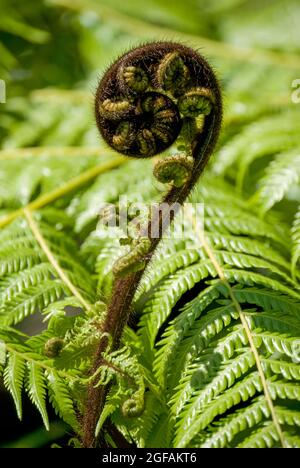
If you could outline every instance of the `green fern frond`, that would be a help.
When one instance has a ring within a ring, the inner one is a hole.
[[[288,109],[274,116],[268,116],[261,118],[258,122],[252,123],[245,127],[242,133],[230,141],[221,150],[218,156],[215,164],[218,174],[225,172],[227,168],[237,162],[239,166],[239,172],[237,178],[239,186],[241,187],[246,174],[246,172],[255,159],[292,149],[294,147],[298,147],[298,142],[297,135],[299,131],[299,124],[296,117],[297,110],[288,107]],[[247,147],[247,153],[243,152]]]
[[[47,411],[46,406],[46,378],[41,368],[31,361],[28,365],[28,372],[27,391],[30,398],[39,411],[41,415],[46,429],[49,430],[49,423]]]
[[[50,262],[34,237],[31,231],[23,220],[17,220],[1,232],[2,241],[5,242],[5,247],[2,251],[2,259],[1,266],[2,278],[0,282],[0,290],[2,323],[7,325],[20,322],[29,315],[39,311],[43,312],[50,304],[62,299],[64,295],[71,296],[67,285],[59,278],[53,279],[58,276],[54,267]],[[88,300],[95,295],[93,281],[82,264],[77,252],[75,242],[69,237],[65,239],[63,233],[55,230],[43,222],[41,226],[41,231],[54,255],[64,269],[70,280]]]
[[[194,442],[196,447],[198,446],[202,448],[222,448],[230,446],[235,437],[243,431],[245,431],[254,427],[270,415],[268,408],[263,398],[259,397],[250,405],[245,409],[237,411],[234,416],[232,416],[221,418],[219,422],[214,425],[209,426],[207,433],[207,435],[203,434],[199,437],[199,443],[196,436]]]
[[[198,432],[204,430],[213,420],[218,415],[223,414],[235,405],[239,404],[241,401],[245,401],[252,397],[262,390],[262,387],[257,373],[254,373],[240,381],[233,389],[230,388],[226,391],[218,398],[206,406],[201,413],[201,415],[196,418],[193,416],[198,412],[201,407],[201,398],[194,397],[188,406],[177,428],[177,435],[173,444],[177,447],[184,447],[189,444],[189,443]],[[192,419],[192,424],[188,423]]]
[[[78,431],[78,425],[75,414],[74,407],[74,401],[68,385],[73,385],[80,377],[74,369],[68,373],[55,368],[57,364],[45,356],[44,351],[44,342],[55,332],[55,328],[52,323],[49,330],[53,333],[44,332],[44,337],[34,338],[29,339],[26,335],[16,332],[10,328],[1,326],[1,339],[5,345],[4,384],[11,394],[14,400],[20,420],[22,416],[22,404],[21,400],[23,388],[40,413],[46,428],[50,427],[46,406],[47,394],[49,394],[49,399],[55,410],[65,422]],[[60,326],[61,332],[63,331],[61,319]],[[68,317],[66,322],[70,324]]]
[[[15,354],[10,354],[8,358],[8,362],[4,372],[4,383],[6,387],[12,395],[15,403],[17,414],[20,420],[22,419],[22,403],[21,396],[26,367],[26,363],[23,358]]]
[[[240,448],[270,448],[279,446],[279,438],[273,423],[266,423],[256,430],[256,432],[244,441],[237,446]],[[288,445],[286,446],[299,447],[299,438],[292,433],[284,432],[284,437]],[[291,439],[291,442],[288,441]]]
[[[80,431],[79,424],[76,417],[72,396],[69,390],[67,385],[62,378],[60,378],[57,372],[53,371],[48,374],[48,382],[47,386],[50,392],[49,397],[50,401],[57,413],[66,423],[70,425],[72,429],[78,433]]]
[[[288,313],[292,316],[295,315],[299,315],[299,300],[287,294],[282,294],[278,292],[274,289],[260,288],[253,287],[249,288],[236,285],[233,288],[235,297],[236,297],[239,303],[244,303],[255,304],[261,307],[265,310],[274,310],[280,312],[284,314]],[[272,315],[272,320],[274,317]]]
[[[26,293],[19,293],[13,299],[9,301],[9,305],[4,303],[5,307],[1,311],[1,320],[2,324],[7,325],[15,324],[20,322],[29,315],[33,314],[39,310],[42,310],[52,302],[56,301],[62,297],[66,290],[61,283],[48,280],[42,282],[36,287],[31,287],[26,289]]]
[[[180,270],[173,275],[170,275],[157,290],[153,295],[149,302],[144,306],[142,318],[140,322],[142,335],[145,339],[145,346],[149,342],[149,346],[153,346],[155,338],[158,332],[160,327],[167,318],[171,312],[172,308],[176,303],[183,293],[190,289],[201,280],[205,278],[211,273],[212,277],[217,275],[210,261],[205,261],[207,262],[198,263],[189,267],[182,271]]]
[[[278,360],[278,361],[270,359],[262,359],[262,362],[264,366],[265,366],[267,370],[270,369],[270,370],[273,374],[280,375],[286,379],[289,380],[300,380],[300,371],[299,366],[295,363],[294,363],[283,361]]]
[[[263,209],[265,211],[269,210],[274,204],[280,202],[294,186],[300,185],[300,157],[299,152],[290,152],[283,154],[278,154],[266,170],[265,176],[260,181],[260,186],[257,194],[257,198]]]

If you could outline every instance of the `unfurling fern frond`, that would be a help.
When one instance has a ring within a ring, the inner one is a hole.
[[[290,88],[300,64],[297,55],[288,50],[287,35],[279,35],[275,17],[282,2],[257,8],[242,1],[199,2],[206,8],[198,15],[193,1],[187,0],[188,9],[177,2],[172,13],[155,1],[162,25],[155,25],[155,35],[174,33],[185,42],[191,37],[212,56],[221,76],[226,98],[222,132],[214,155],[209,159],[219,134],[221,119],[221,95],[214,72],[200,54],[183,45],[166,42],[149,43],[120,57],[106,72],[96,91],[95,114],[102,141],[92,120],[90,88],[95,75],[69,89],[43,88],[18,97],[21,80],[1,110],[0,193],[0,371],[5,388],[11,396],[20,420],[24,398],[30,398],[48,430],[53,416],[65,422],[76,438],[76,446],[127,445],[144,448],[243,448],[300,447],[300,346],[300,316],[299,105],[291,103]],[[116,4],[104,7],[88,2],[93,15],[86,15],[86,1],[62,2],[80,19],[76,38],[84,27],[84,40],[79,46],[96,69],[132,35],[154,37],[148,7],[134,15],[133,27],[127,27],[134,7],[126,4],[126,17]],[[161,203],[190,202],[188,213],[178,211],[165,226],[159,219],[157,240],[149,235],[155,223],[148,205]],[[9,67],[17,65],[6,44],[0,51]],[[130,206],[125,229],[118,224],[123,206]],[[109,17],[119,19],[109,35],[103,33]],[[104,225],[108,208],[116,215],[113,227]],[[240,24],[248,32],[242,36],[247,49],[230,45],[241,39]],[[148,206],[134,224],[135,208],[141,202]],[[297,17],[299,7],[291,1],[289,15]],[[299,51],[298,31],[294,29],[294,51]],[[271,50],[257,48],[261,36]],[[200,30],[211,39],[196,37]],[[212,30],[218,29],[217,43]],[[133,235],[142,228],[137,240]],[[271,10],[275,22],[269,21]],[[197,181],[205,166],[205,174]]]

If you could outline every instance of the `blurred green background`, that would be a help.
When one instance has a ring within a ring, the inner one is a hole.
[[[272,115],[287,108],[299,116],[299,107],[291,102],[292,82],[300,77],[300,0],[152,0],[26,0],[0,0],[0,78],[6,82],[6,103],[0,104],[0,144],[3,151],[26,147],[80,147],[99,148],[102,144],[97,134],[93,120],[93,96],[99,76],[116,56],[138,43],[150,40],[179,40],[201,50],[214,66],[223,85],[225,98],[225,120],[221,144],[225,143],[249,122],[266,115]],[[25,423],[19,424],[10,398],[1,386],[1,420],[7,422],[0,435],[2,446],[46,446],[64,437],[65,427],[53,419],[52,431],[47,434],[41,427],[40,419],[31,405],[25,408]],[[245,185],[242,174],[221,152],[211,163],[216,174],[226,173],[227,180],[235,180],[246,196],[252,196],[255,187],[250,178]],[[17,203],[25,204],[34,197],[34,184],[31,192],[24,193],[16,188]],[[2,180],[0,166],[0,196],[4,198],[5,184],[14,182]],[[283,210],[281,215],[290,221],[294,213],[293,209]],[[83,162],[77,167],[70,167],[69,177],[85,167]],[[250,176],[256,180],[262,168],[258,165]],[[290,199],[282,202],[289,206],[295,202]]]

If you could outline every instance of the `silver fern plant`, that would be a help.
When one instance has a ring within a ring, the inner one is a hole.
[[[151,162],[127,161],[101,145],[91,124],[90,95],[87,91],[51,89],[32,93],[27,98],[12,98],[2,110],[1,126],[4,131],[0,156],[0,358],[4,384],[13,397],[18,417],[22,419],[22,399],[29,397],[41,414],[45,427],[49,427],[47,401],[81,439],[79,420],[85,404],[85,394],[92,377],[101,385],[112,385],[96,429],[106,441],[111,440],[112,425],[133,445],[143,447],[300,447],[299,366],[300,319],[299,262],[300,253],[299,110],[290,100],[290,85],[300,64],[299,57],[282,42],[279,53],[255,48],[256,30],[249,19],[253,51],[247,55],[232,46],[213,41],[203,42],[223,77],[226,99],[224,128],[219,146],[206,173],[189,199],[205,205],[204,226],[197,226],[196,240],[193,215],[184,240],[162,242],[135,296],[132,322],[125,328],[120,349],[105,354],[105,363],[96,376],[88,374],[99,334],[98,321],[104,313],[113,282],[112,265],[123,249],[118,242],[97,229],[99,202],[116,203],[122,194],[148,202],[160,195],[153,183]],[[173,18],[162,27],[148,25],[140,12],[134,34],[170,33],[166,27],[184,30],[175,34],[184,40],[191,39],[200,45],[203,40],[196,37],[192,18],[180,14],[181,24]],[[103,1],[89,4],[97,12],[114,12],[121,30],[129,19]],[[228,7],[232,17],[239,18],[245,8],[236,1],[224,7],[225,25],[229,25]],[[25,324],[33,317],[40,317],[41,326],[33,337],[25,333]],[[210,21],[217,21],[218,7],[214,1],[208,14]],[[75,2],[80,16],[86,2]],[[71,7],[71,1],[52,2]],[[229,34],[224,25],[223,40]],[[145,176],[142,182],[138,176],[142,171]],[[70,307],[78,313],[70,315]]]

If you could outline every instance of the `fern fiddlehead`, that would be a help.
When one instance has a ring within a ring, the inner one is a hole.
[[[179,154],[165,156],[155,164],[154,173],[159,182],[171,183],[160,207],[180,206],[189,194],[202,172],[215,146],[220,131],[222,116],[222,100],[218,81],[211,67],[201,55],[192,49],[181,44],[169,42],[157,42],[139,47],[130,51],[117,60],[107,71],[98,86],[95,102],[95,115],[98,128],[105,141],[115,150],[129,156],[141,158],[148,158],[165,151],[177,141]],[[106,317],[101,325],[103,334],[96,351],[92,372],[96,372],[101,365],[102,355],[107,346],[107,335],[111,337],[112,349],[118,348],[123,329],[129,317],[133,298],[142,275],[163,233],[175,215],[176,210],[171,211],[166,224],[163,209],[159,216],[150,218],[143,229],[140,241],[135,244],[130,253],[118,260],[114,266],[115,282]],[[83,421],[83,446],[94,447],[97,443],[95,436],[95,429],[105,401],[107,389],[90,384],[88,393],[87,406]],[[150,237],[154,226],[160,236]]]
[[[60,338],[56,337],[53,337],[48,340],[45,344],[44,349],[44,353],[47,357],[52,358],[56,357],[59,355],[63,348],[64,344],[64,340]]]

